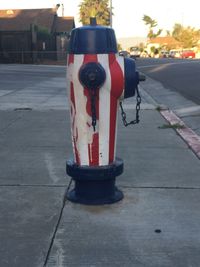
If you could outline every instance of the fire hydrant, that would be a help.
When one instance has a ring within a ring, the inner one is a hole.
[[[117,113],[120,99],[121,100],[135,95],[135,91],[139,82],[139,75],[135,68],[135,61],[129,58],[125,58],[118,55],[117,45],[114,30],[110,28],[97,25],[94,17],[90,21],[90,25],[72,29],[69,47],[69,52],[67,62],[67,82],[68,96],[70,104],[71,130],[74,159],[67,161],[66,168],[66,172],[74,180],[75,184],[74,189],[67,193],[67,197],[70,201],[78,203],[95,205],[104,204],[108,204],[116,202],[123,198],[123,194],[115,185],[115,178],[123,173],[123,163],[122,159],[116,157],[116,149]]]

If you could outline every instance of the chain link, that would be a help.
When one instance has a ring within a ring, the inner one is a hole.
[[[92,120],[92,124],[94,132],[95,132],[96,124],[96,90],[90,90],[91,104]]]
[[[123,102],[120,102],[121,114],[123,123],[125,127],[126,127],[132,124],[135,125],[133,124],[138,124],[140,121],[139,114],[141,101],[141,97],[138,89],[138,85],[136,88],[136,95],[137,93],[136,100],[136,116],[135,120],[133,120],[129,122],[127,122],[126,115],[126,114],[123,108],[122,103]]]
[[[122,103],[123,102],[120,102],[121,114],[123,123],[125,127],[126,127],[132,124],[138,124],[140,121],[139,114],[140,110],[141,98],[138,88],[138,85],[136,88],[136,116],[135,120],[128,122],[127,123],[126,114],[123,108]],[[96,90],[90,90],[91,104],[92,120],[92,124],[94,132],[95,132],[96,124],[96,102],[95,104],[96,100]]]

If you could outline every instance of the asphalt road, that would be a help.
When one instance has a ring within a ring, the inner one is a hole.
[[[199,105],[200,103],[200,60],[196,59],[171,59],[167,58],[161,59],[154,59],[150,58],[144,59],[136,59],[136,63],[138,70],[142,72],[152,78],[162,83],[165,88],[168,88],[179,93],[186,98],[190,100]]]

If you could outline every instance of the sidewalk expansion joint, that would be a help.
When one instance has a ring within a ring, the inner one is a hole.
[[[200,190],[200,187],[195,187],[177,186],[132,186],[120,185],[120,184],[118,185],[122,188],[133,189],[193,189]],[[52,188],[67,188],[67,184],[59,185],[39,185],[29,184],[31,185],[25,184],[0,184],[0,188],[3,187],[34,187],[39,188],[37,187]]]
[[[131,186],[119,185],[120,188],[129,189],[160,189],[175,190],[200,190],[200,187],[194,187],[178,186]]]
[[[65,184],[56,185],[40,184],[0,184],[0,187],[39,187],[54,188],[65,188],[67,187],[67,183]]]

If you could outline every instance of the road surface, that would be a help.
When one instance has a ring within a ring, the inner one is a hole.
[[[162,83],[165,88],[168,88],[179,93],[186,98],[190,100],[199,105],[200,103],[200,60],[194,59],[196,60],[184,59],[172,59],[168,58],[160,59],[154,59],[150,58],[144,59],[136,59],[136,63],[138,70],[144,73],[150,77]]]

